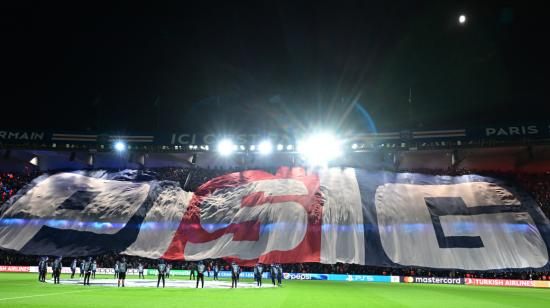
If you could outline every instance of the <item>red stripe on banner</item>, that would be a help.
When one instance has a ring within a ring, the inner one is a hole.
[[[322,215],[322,200],[319,193],[319,179],[317,174],[307,174],[303,168],[282,168],[274,175],[261,171],[247,171],[229,174],[216,178],[200,186],[191,201],[173,238],[171,243],[163,256],[164,259],[173,260],[183,260],[186,243],[205,243],[216,239],[228,233],[233,233],[233,241],[255,241],[259,239],[261,224],[257,221],[252,221],[236,224],[232,224],[224,228],[211,232],[203,229],[200,223],[200,212],[202,201],[217,190],[235,188],[251,182],[273,179],[292,179],[300,181],[304,184],[308,191],[308,195],[298,196],[291,195],[285,196],[267,196],[263,193],[254,193],[243,197],[240,207],[250,207],[258,205],[267,206],[271,203],[278,203],[288,201],[298,203],[304,207],[308,215],[308,224],[304,238],[298,246],[288,251],[271,251],[261,255],[259,259],[249,260],[241,260],[233,256],[225,256],[226,259],[237,261],[241,265],[253,264],[258,261],[265,263],[273,263],[320,262]]]
[[[260,221],[248,221],[250,222],[245,222],[237,224],[231,224],[227,229],[226,233],[233,233],[233,241],[258,241],[260,232]]]

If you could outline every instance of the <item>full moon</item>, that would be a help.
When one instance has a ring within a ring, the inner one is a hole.
[[[466,21],[466,16],[464,15],[460,15],[458,20],[460,24],[464,24]]]

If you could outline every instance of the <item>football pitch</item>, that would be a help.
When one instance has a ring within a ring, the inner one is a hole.
[[[37,274],[19,273],[0,273],[0,306],[5,307],[132,307],[285,307],[400,307],[456,307],[461,306],[484,307],[546,307],[550,301],[550,290],[544,289],[485,287],[477,287],[445,285],[331,282],[327,281],[283,281],[284,285],[278,288],[220,289],[186,289],[168,288],[162,289],[133,287],[120,288],[112,287],[71,285],[55,285],[48,283],[38,283]],[[209,283],[209,278],[205,278],[205,284]],[[68,276],[62,274],[62,279]]]

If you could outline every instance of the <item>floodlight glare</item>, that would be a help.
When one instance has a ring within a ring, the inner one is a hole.
[[[278,144],[277,146],[277,150],[280,151],[282,151],[284,147],[282,144]]]
[[[289,144],[289,146],[288,144],[286,148],[287,150],[288,151],[294,150],[293,149],[293,145]]]
[[[328,162],[338,157],[342,154],[341,147],[341,141],[339,140],[333,135],[329,133],[320,133],[311,136],[299,142],[297,146],[297,150],[310,165],[315,166],[326,166]]]
[[[273,146],[269,140],[264,140],[258,145],[258,149],[261,154],[266,155],[271,153],[272,151]]]
[[[464,15],[460,15],[459,18],[459,20],[458,20],[460,24],[464,24],[466,21],[466,16]]]
[[[114,145],[114,147],[117,152],[121,152],[125,150],[126,148],[126,144],[122,141],[116,141]]]
[[[353,145],[351,146],[353,150],[357,149],[358,148],[358,144],[354,143],[355,144],[351,144]]]
[[[250,147],[250,151],[255,151],[256,150],[256,146],[255,145],[251,145]]]
[[[227,156],[231,154],[234,150],[234,145],[232,141],[228,139],[222,139],[218,144],[217,149],[221,156]]]
[[[38,166],[39,162],[39,159],[37,155],[33,155],[33,156],[29,162],[31,164],[35,166]]]

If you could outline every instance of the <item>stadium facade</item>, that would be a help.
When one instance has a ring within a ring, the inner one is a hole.
[[[0,170],[15,171],[38,166],[40,170],[103,168],[113,169],[128,168],[135,169],[169,167],[185,167],[196,166],[206,168],[254,168],[305,165],[296,151],[298,140],[302,137],[287,134],[259,133],[238,134],[222,133],[201,134],[191,132],[137,133],[64,132],[41,130],[0,129],[0,146],[1,151]],[[382,168],[396,170],[457,168],[479,170],[498,170],[541,171],[550,170],[550,123],[525,123],[521,124],[491,125],[471,128],[431,129],[339,134],[345,155],[330,164],[336,166],[348,166],[364,168]],[[216,154],[216,144],[223,138],[230,138],[236,146],[234,155],[228,158]],[[265,139],[270,140],[275,148],[271,155],[264,157],[258,155],[258,143]],[[114,148],[117,141],[125,142],[125,153],[116,152]],[[36,157],[34,166],[27,163]]]

